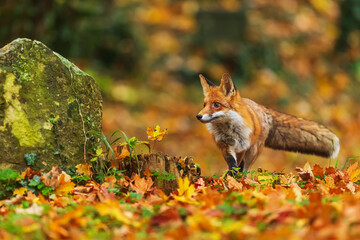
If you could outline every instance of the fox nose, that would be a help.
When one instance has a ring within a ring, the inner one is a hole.
[[[199,114],[195,117],[199,120],[203,117],[201,114]]]

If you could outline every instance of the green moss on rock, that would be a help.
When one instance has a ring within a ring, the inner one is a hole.
[[[27,118],[27,115],[22,108],[22,103],[21,105],[20,100],[19,91],[22,85],[15,85],[15,77],[12,73],[8,73],[5,78],[5,81],[3,85],[4,93],[3,95],[6,102],[7,106],[5,113],[3,124],[0,129],[3,133],[6,128],[11,127],[11,132],[19,141],[20,146],[40,146],[44,141],[40,132],[39,131],[40,127],[36,124],[30,125],[30,124]]]
[[[52,51],[40,42],[27,39],[18,39],[0,49],[0,166],[12,166],[20,170],[26,168],[26,163],[23,156],[28,153],[34,153],[37,157],[35,168],[50,169],[54,164],[63,167],[76,165],[84,159],[83,149],[86,140],[86,149],[100,146],[100,139],[94,138],[85,138],[84,133],[92,130],[99,131],[101,127],[102,101],[100,91],[92,78],[59,54]],[[83,124],[82,121],[87,121],[92,124]]]

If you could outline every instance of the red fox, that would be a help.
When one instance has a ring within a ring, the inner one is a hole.
[[[222,77],[220,86],[216,86],[202,75],[199,75],[204,95],[204,107],[196,117],[203,123],[205,123],[227,163],[230,172],[236,171],[232,168],[237,168],[242,172],[248,171],[251,166],[255,161],[264,146],[280,150],[284,150],[333,158],[337,156],[340,148],[339,139],[333,132],[324,126],[312,121],[307,120],[290,115],[278,112],[258,104],[251,100],[241,97],[234,84],[229,74],[225,73]]]

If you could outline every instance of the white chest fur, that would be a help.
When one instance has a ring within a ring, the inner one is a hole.
[[[236,153],[246,150],[250,147],[250,135],[252,130],[245,125],[244,119],[236,112],[232,110],[226,113],[224,111],[220,114],[222,117],[211,122],[206,124],[208,129],[214,136],[216,142],[223,144],[227,147],[229,152]]]

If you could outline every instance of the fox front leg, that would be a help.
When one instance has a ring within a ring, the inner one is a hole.
[[[243,158],[245,154],[245,152],[239,154],[235,154],[232,152],[228,151],[223,153],[225,159],[227,163],[229,168],[228,173],[230,173],[232,175],[239,171],[236,169],[240,167],[240,172],[242,172],[244,167],[243,160]]]
[[[228,165],[229,169],[229,171],[234,171],[235,169],[233,168],[237,168],[237,163],[236,158],[232,155],[227,153],[224,157]]]

